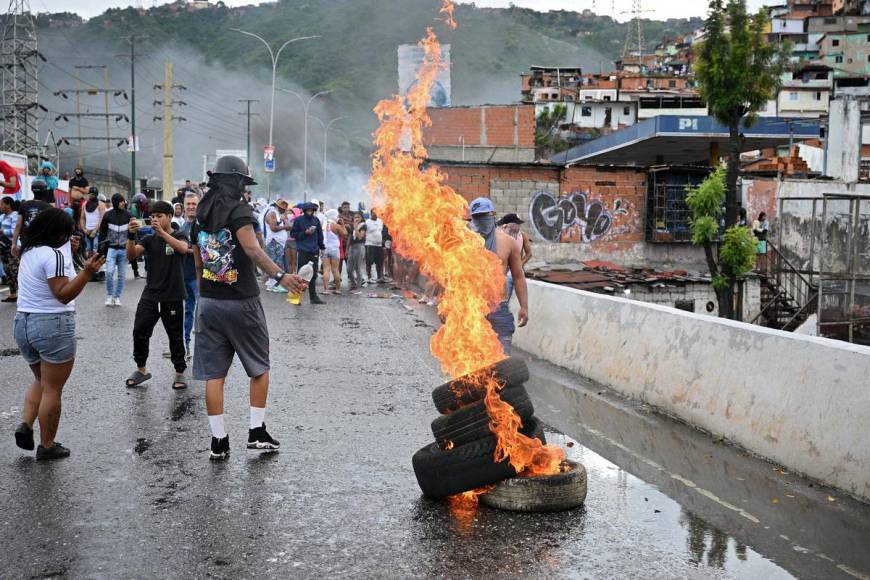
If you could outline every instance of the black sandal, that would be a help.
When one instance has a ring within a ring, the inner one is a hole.
[[[172,389],[177,390],[182,390],[187,388],[187,384],[183,376],[178,375],[172,385]]]
[[[137,370],[126,380],[126,385],[128,388],[137,386],[152,378],[152,374],[148,373],[143,374]]]

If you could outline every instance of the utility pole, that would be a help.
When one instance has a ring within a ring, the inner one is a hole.
[[[308,189],[308,125],[309,109],[313,101],[320,97],[332,93],[333,89],[317,92],[306,101],[299,93],[288,89],[281,88],[283,92],[294,95],[299,99],[303,106],[303,116],[304,120],[303,127],[303,175],[304,183],[303,192],[304,200],[307,201]]]
[[[112,153],[109,140],[110,135],[109,114],[108,85],[109,81],[108,70],[108,65],[103,65],[104,85],[104,105],[106,118],[105,121],[107,156],[106,158],[107,170],[110,179],[112,179],[112,168],[111,153]]]
[[[164,67],[163,104],[164,151],[163,162],[163,191],[164,197],[169,192],[174,191],[174,169],[173,146],[172,99],[173,77],[173,66],[171,61],[167,60]]]
[[[130,145],[131,149],[131,182],[130,197],[134,196],[137,191],[136,178],[136,151],[138,147],[138,141],[136,131],[135,88],[135,45],[136,35],[131,35],[129,39],[130,45],[131,96],[131,141]]]
[[[155,90],[163,90],[163,101],[155,101],[155,105],[162,105],[163,111],[162,116],[155,116],[155,120],[163,120],[164,143],[162,192],[164,196],[171,195],[174,190],[174,158],[173,135],[173,121],[186,121],[183,117],[173,115],[173,105],[183,106],[187,103],[174,100],[173,89],[183,89],[187,88],[173,83],[173,61],[167,60],[164,66],[164,81],[162,85],[155,85]]]
[[[239,99],[239,102],[246,103],[246,112],[238,114],[246,116],[247,123],[246,144],[246,162],[250,170],[252,166],[250,149],[251,151],[251,116],[257,114],[251,112],[251,104],[260,101],[255,99]]]
[[[106,146],[106,166],[108,179],[112,179],[112,143],[119,147],[128,143],[127,137],[113,136],[111,132],[110,122],[114,117],[115,123],[129,122],[128,116],[124,113],[111,113],[109,109],[109,94],[113,93],[117,97],[127,98],[126,89],[113,89],[108,86],[108,65],[79,65],[74,68],[80,70],[102,70],[104,87],[100,89],[96,85],[86,81],[87,88],[81,88],[80,77],[77,77],[76,89],[61,89],[54,92],[54,96],[69,100],[71,93],[75,95],[76,107],[76,113],[61,112],[54,118],[55,122],[62,120],[69,122],[71,117],[76,117],[77,132],[75,137],[68,136],[52,137],[57,146],[62,145],[69,145],[71,141],[76,141],[78,146],[78,165],[82,165],[84,156],[82,150],[85,141],[104,141]],[[105,124],[105,135],[100,137],[83,135],[81,123],[82,118],[93,118],[102,120]],[[82,97],[100,95],[101,93],[103,97],[104,112],[100,113],[82,112]]]
[[[136,131],[135,79],[135,59],[138,55],[135,52],[135,48],[136,40],[147,38],[147,36],[132,34],[126,38],[130,45],[130,50],[129,54],[115,55],[120,58],[130,57],[130,73],[131,77],[130,86],[130,96],[131,110],[130,114],[131,130],[131,134],[129,138],[129,149],[131,156],[130,195],[131,197],[137,193],[136,164],[136,154],[138,147],[138,137]]]
[[[77,65],[73,68],[77,70],[103,70],[103,87],[105,124],[106,146],[106,159],[107,171],[110,180],[112,171],[111,154],[110,116],[108,94],[109,93],[108,80],[108,65],[103,64],[101,65]],[[79,145],[79,158],[78,162],[79,166],[83,165],[81,131],[81,123],[80,96],[81,92],[90,92],[80,90],[80,80],[77,76],[76,105],[76,112],[78,129]]]
[[[77,76],[76,81],[76,115],[77,127],[78,149],[78,158],[77,162],[80,167],[83,162],[83,158],[81,126],[81,102],[80,95],[81,89],[80,80]]]

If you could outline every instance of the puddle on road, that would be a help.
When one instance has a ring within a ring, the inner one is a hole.
[[[570,435],[550,434],[547,438],[566,447],[569,455],[585,464],[590,474],[589,501],[594,501],[595,493],[609,493],[612,488],[623,490],[625,507],[631,518],[645,518],[656,524],[649,532],[677,540],[677,547],[690,562],[731,571],[770,565],[763,575],[752,573],[746,577],[772,577],[791,574],[808,578],[870,578],[870,507],[831,490],[817,488],[810,482],[733,447],[717,442],[707,435],[624,400],[573,375],[535,361],[532,365],[532,376],[527,385],[535,404],[536,414],[551,426]],[[600,489],[595,488],[594,476],[599,479]]]
[[[764,556],[755,551],[664,494],[656,487],[632,475],[613,463],[566,435],[548,430],[546,434],[548,442],[564,448],[569,459],[581,463],[586,467],[589,479],[588,488],[587,510],[595,510],[596,498],[608,493],[616,493],[623,509],[622,517],[641,523],[662,542],[668,545],[687,562],[693,566],[720,570],[740,578],[794,578],[791,574]]]

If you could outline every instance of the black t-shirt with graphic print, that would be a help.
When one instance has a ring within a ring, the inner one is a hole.
[[[164,240],[159,236],[155,234],[143,237],[137,244],[145,248],[147,271],[146,285],[142,297],[160,302],[183,301],[186,296],[183,275],[183,265],[186,254],[178,253]],[[187,237],[177,231],[170,234],[177,239],[187,241]]]
[[[202,258],[202,275],[200,281],[200,293],[202,297],[225,300],[235,300],[255,297],[260,294],[253,262],[247,255],[238,240],[237,233],[239,229],[249,225],[253,227],[257,222],[250,205],[241,201],[230,215],[224,228],[212,233],[201,230],[198,221],[193,224],[191,238]]]

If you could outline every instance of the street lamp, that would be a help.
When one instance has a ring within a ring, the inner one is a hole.
[[[310,106],[315,99],[319,97],[334,92],[330,89],[316,93],[306,101],[301,95],[296,92],[289,89],[281,89],[282,91],[295,96],[302,102],[304,115],[303,146],[304,154],[303,171],[304,185],[303,192],[305,201],[307,201],[308,183],[308,176],[307,172],[308,162],[308,111]]]
[[[342,116],[334,118],[327,123],[324,122],[316,116],[311,116],[320,123],[323,130],[323,183],[326,184],[327,172],[328,137],[329,130],[333,124],[347,117]]]
[[[277,51],[274,51],[268,42],[263,38],[256,34],[236,28],[231,28],[231,30],[253,37],[261,41],[266,47],[269,52],[272,63],[272,78],[270,108],[269,131],[269,147],[273,146],[274,101],[276,84],[277,64],[281,54],[285,47],[292,43],[303,40],[320,38],[320,35],[299,37],[291,39],[283,43]],[[268,193],[269,198],[271,201],[271,180],[267,173]],[[250,159],[247,164],[251,164]]]

